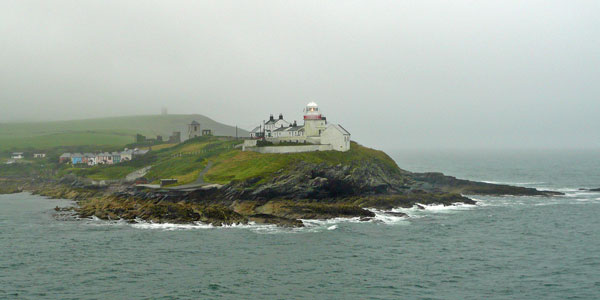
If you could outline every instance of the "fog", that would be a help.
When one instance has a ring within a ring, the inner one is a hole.
[[[316,101],[329,121],[342,124],[358,142],[383,149],[410,148],[599,148],[600,142],[600,1],[177,1],[7,1],[0,1],[0,122],[77,119],[110,116],[158,114],[164,105],[173,114],[201,113],[221,122],[250,129],[272,114],[283,113],[287,120],[302,120],[302,108],[310,101]]]

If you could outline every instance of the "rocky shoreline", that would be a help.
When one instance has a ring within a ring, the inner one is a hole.
[[[56,180],[39,179],[33,180],[0,180],[0,193],[25,191],[53,198],[73,199],[79,205],[73,209],[81,217],[95,217],[108,220],[124,219],[133,222],[140,220],[162,223],[185,223],[200,222],[219,226],[223,225],[255,223],[294,227],[304,226],[301,219],[359,218],[365,221],[371,220],[375,215],[367,209],[377,209],[392,215],[391,209],[400,207],[409,208],[418,205],[453,205],[458,203],[475,204],[475,201],[462,195],[500,195],[553,196],[561,193],[528,188],[484,183],[458,179],[438,173],[414,173],[370,163],[357,163],[333,166],[303,162],[288,170],[282,170],[268,180],[261,178],[252,178],[242,181],[234,181],[222,186],[187,191],[183,190],[151,189],[138,187],[129,183],[116,183],[100,186],[87,179],[69,176]]]

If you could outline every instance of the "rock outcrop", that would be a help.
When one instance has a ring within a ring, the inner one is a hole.
[[[475,204],[473,200],[462,195],[507,195],[552,196],[560,193],[513,186],[492,184],[459,179],[439,173],[411,173],[389,164],[373,161],[351,161],[333,166],[325,163],[298,162],[265,177],[255,177],[239,181],[235,180],[226,185],[192,190],[184,189],[180,190],[170,189],[156,190],[138,187],[125,183],[101,184],[74,176],[66,176],[57,181],[30,182],[19,185],[19,191],[23,189],[49,197],[75,199],[80,206],[75,209],[81,217],[95,216],[104,219],[124,219],[133,221],[139,219],[156,222],[184,223],[199,222],[210,223],[215,225],[244,224],[252,222],[285,226],[303,226],[302,219],[324,219],[342,217],[358,217],[362,220],[370,220],[375,215],[365,208],[374,208],[387,211],[399,207],[412,207],[419,204],[432,204],[451,205],[457,203]]]

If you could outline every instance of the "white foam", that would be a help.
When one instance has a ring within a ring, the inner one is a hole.
[[[409,224],[408,217],[406,216],[397,216],[390,214],[386,213],[386,211],[383,211],[375,209],[367,209],[375,214],[375,216],[372,221],[373,222],[378,222],[390,225],[401,224]],[[392,209],[391,212],[398,212],[407,213],[405,212],[399,211],[399,209]]]
[[[361,222],[359,217],[355,217],[351,218],[342,218],[320,219],[300,219],[304,224],[307,227],[311,227],[326,226],[333,225],[346,222],[351,223],[357,223]]]
[[[139,222],[131,225],[132,227],[140,229],[147,229],[172,230],[180,230],[201,229],[210,229],[215,227],[211,224],[206,224],[198,222],[187,224],[162,223],[147,222]]]
[[[545,182],[510,182],[492,181],[488,181],[482,180],[481,182],[492,184],[512,185],[534,185],[545,184]]]
[[[329,227],[328,226],[327,230],[334,230],[338,228],[338,226],[336,225],[334,225]]]
[[[535,188],[542,191],[556,191],[565,193],[574,192],[584,192],[578,188],[567,188],[565,187],[561,188],[542,186],[535,187]],[[590,193],[589,191],[585,191],[588,193]]]

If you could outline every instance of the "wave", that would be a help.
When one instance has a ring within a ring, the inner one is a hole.
[[[211,224],[206,224],[197,222],[190,224],[186,224],[164,223],[142,222],[138,222],[130,225],[134,228],[143,229],[150,229],[169,230],[167,231],[176,230],[180,230],[201,229],[210,229],[216,227]]]
[[[87,219],[93,225],[123,225],[138,229],[151,230],[163,230],[167,231],[184,230],[239,229],[247,229],[259,233],[269,234],[278,233],[289,233],[312,232],[333,231],[339,229],[339,225],[345,223],[364,223],[394,225],[405,225],[410,224],[410,218],[417,218],[429,213],[441,213],[471,209],[478,206],[460,203],[448,206],[440,205],[429,205],[419,204],[409,208],[397,208],[387,211],[372,208],[367,209],[376,215],[368,220],[362,220],[358,217],[344,218],[318,219],[301,219],[305,227],[290,228],[282,227],[272,224],[256,224],[254,221],[247,224],[236,224],[217,226],[200,222],[196,222],[187,224],[165,223],[158,223],[136,219],[134,223],[129,222],[125,220],[103,220],[96,217],[95,216]],[[396,213],[404,213],[404,216]]]
[[[376,209],[367,209],[375,214],[375,216],[372,220],[372,222],[378,223],[382,223],[390,225],[399,224],[409,224],[408,217],[408,213],[407,216],[400,216],[391,214],[388,212]],[[396,213],[404,213],[406,212],[399,211],[399,209],[393,209],[389,212]]]
[[[509,182],[495,181],[491,181],[481,180],[481,182],[492,184],[496,184],[511,185],[534,185],[545,184],[545,182]]]

